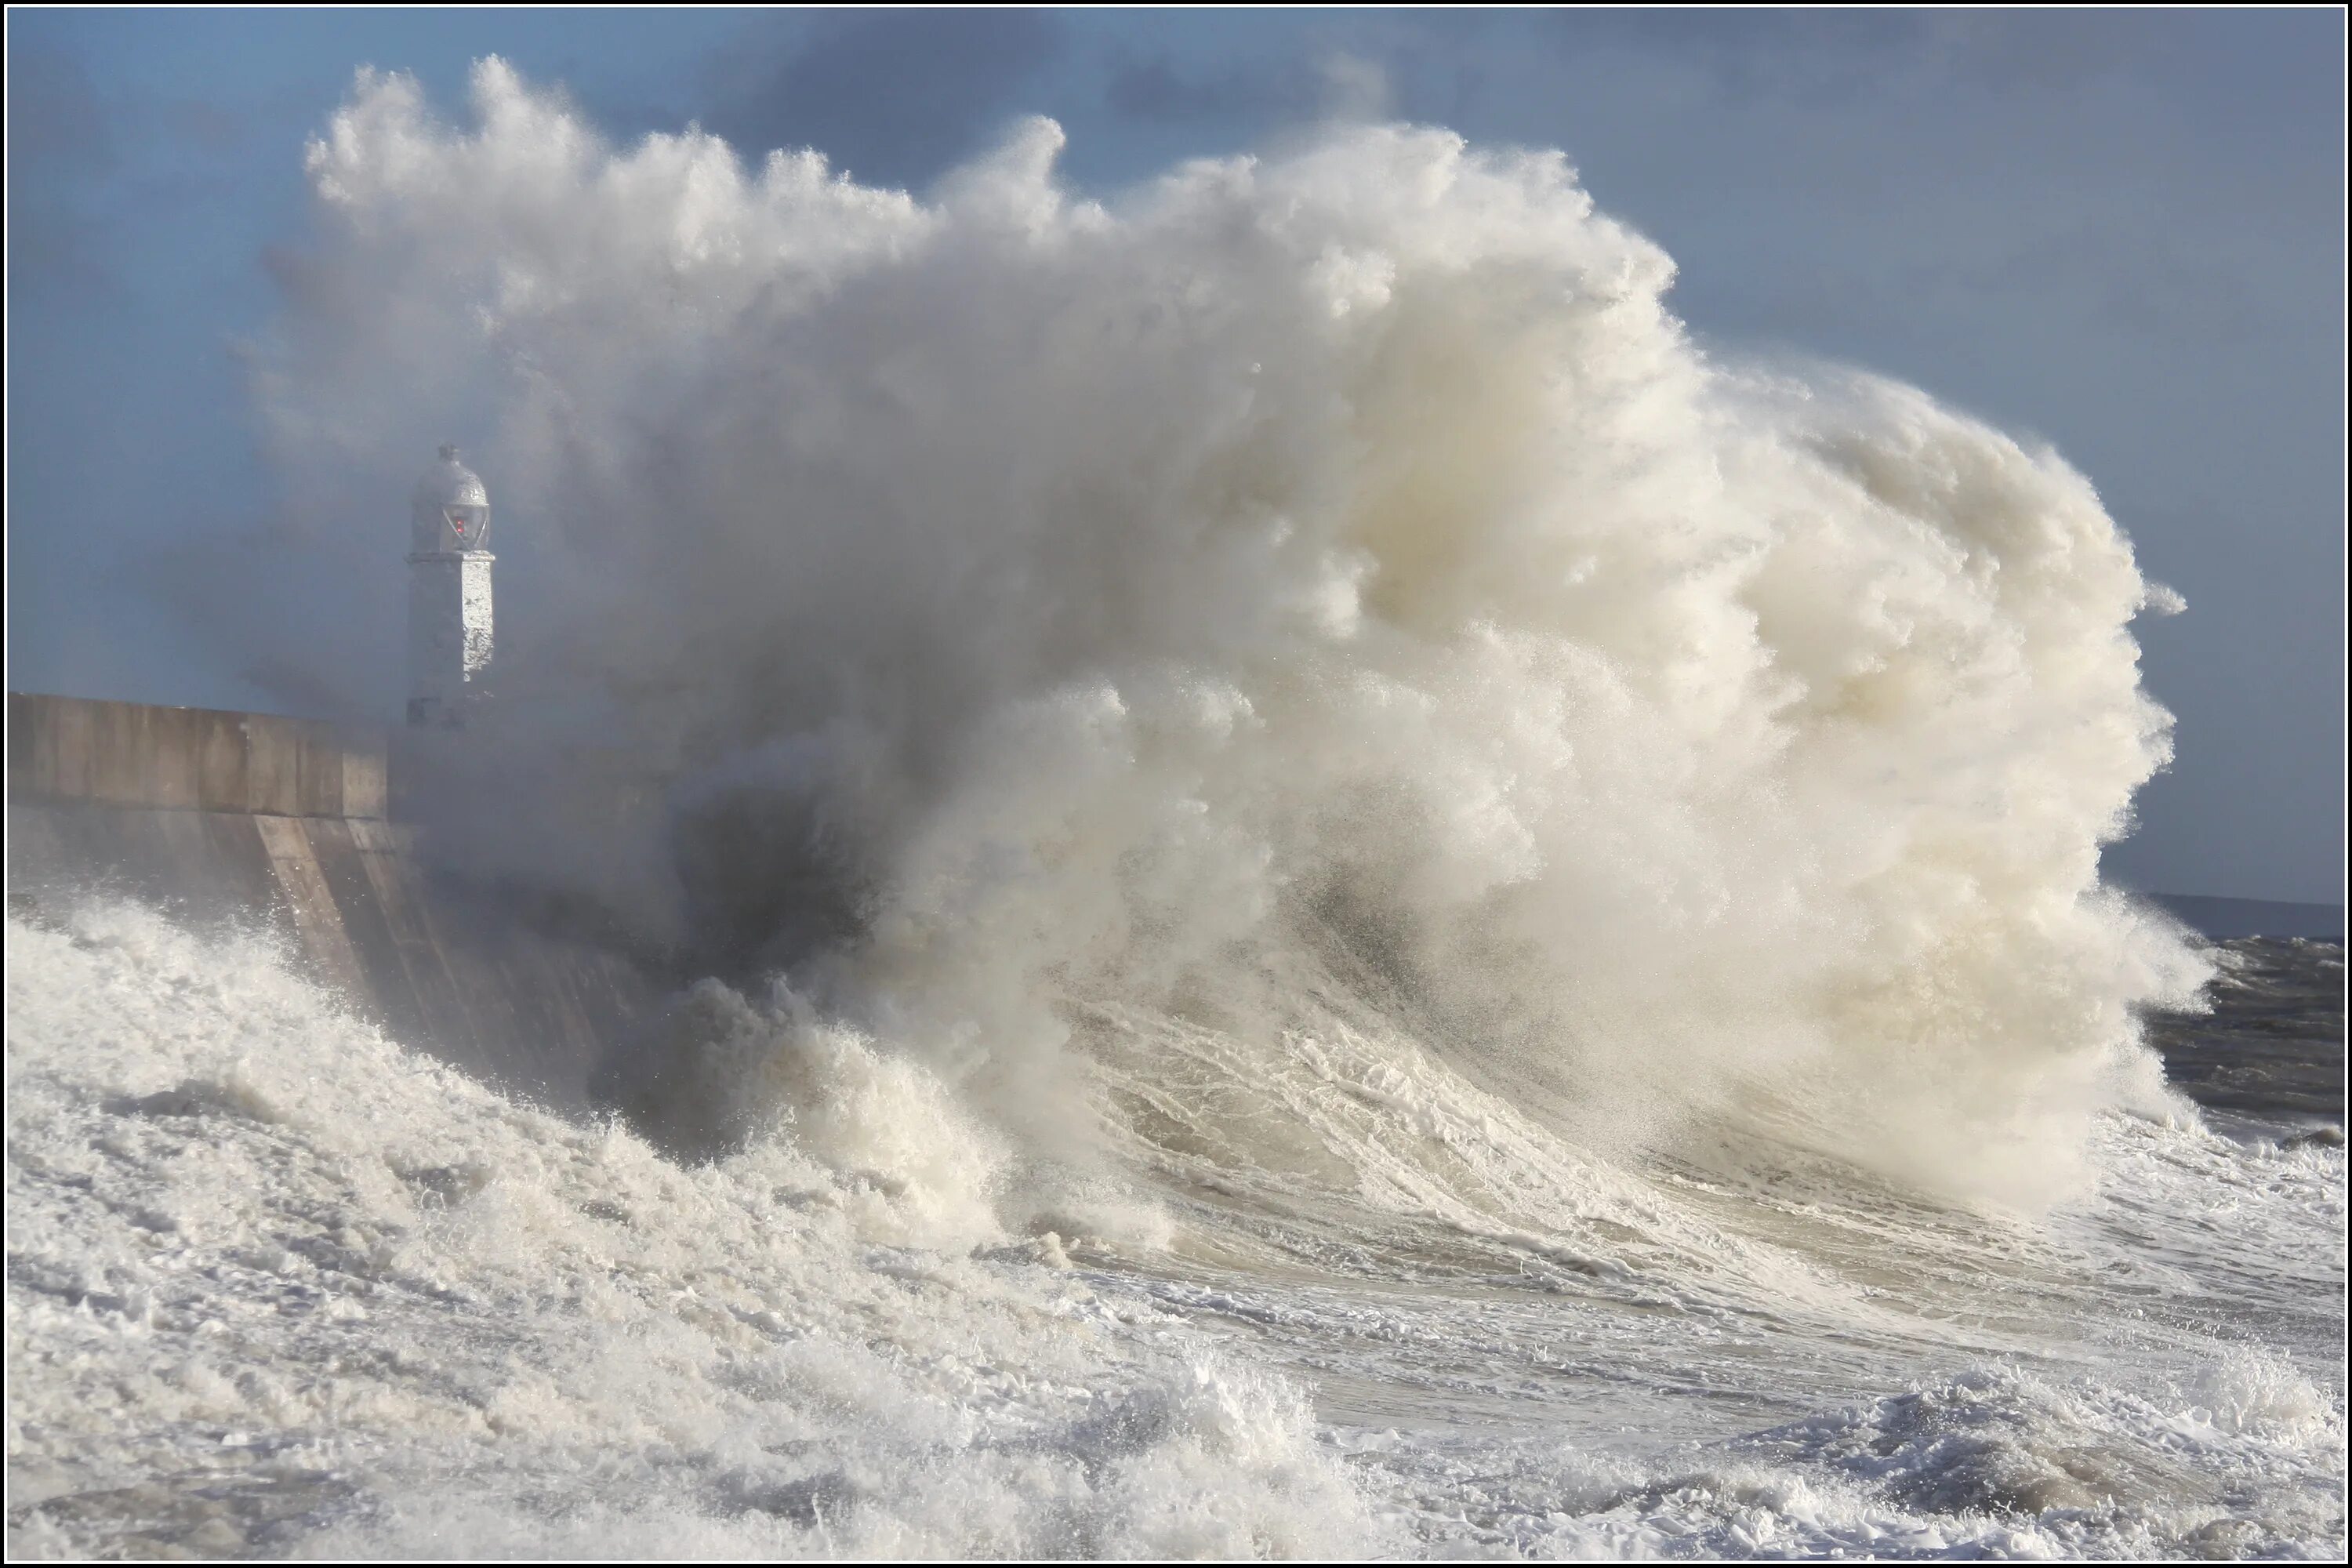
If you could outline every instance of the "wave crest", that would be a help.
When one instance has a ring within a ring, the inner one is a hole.
[[[856,185],[805,153],[751,166],[699,132],[617,147],[494,59],[477,67],[473,124],[442,124],[406,79],[365,77],[310,156],[319,227],[261,363],[271,436],[294,495],[320,502],[399,473],[455,418],[478,428],[516,564],[500,748],[538,824],[572,754],[628,756],[656,786],[621,830],[551,839],[479,816],[471,843],[549,879],[589,880],[737,971],[782,973],[831,1019],[923,1058],[978,1106],[1061,1152],[1096,1112],[1068,1042],[1074,1004],[1223,1005],[1235,1039],[1283,1051],[1285,1005],[1232,979],[1247,964],[1339,945],[1395,1000],[1388,1015],[1472,1074],[1538,1085],[1582,1137],[1658,1137],[1733,1118],[1937,1183],[2024,1200],[2048,1194],[2094,1107],[2159,1091],[2136,1046],[2137,1009],[2187,999],[2204,976],[2173,926],[2100,884],[2099,854],[2169,748],[2169,718],[2142,692],[2129,622],[2157,597],[2090,484],[2059,459],[1888,383],[1849,372],[1733,365],[1695,345],[1664,304],[1672,262],[1595,208],[1559,154],[1483,150],[1429,127],[1344,128],[1292,154],[1192,163],[1101,202],[1059,182],[1059,129],[1037,121],[925,197]]]

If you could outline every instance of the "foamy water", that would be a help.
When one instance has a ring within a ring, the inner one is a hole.
[[[2169,749],[2169,719],[2140,688],[2132,619],[2177,605],[2063,459],[1869,376],[1703,353],[1666,307],[1668,258],[1595,210],[1559,154],[1476,149],[1435,128],[1336,127],[1281,156],[1195,164],[1099,204],[1063,188],[1042,121],[921,201],[689,134],[619,148],[493,60],[478,68],[473,121],[444,124],[406,79],[367,77],[310,155],[318,214],[256,365],[261,409],[316,563],[395,595],[398,544],[348,504],[463,421],[502,510],[502,707],[473,739],[488,786],[429,825],[438,854],[596,901],[708,975],[598,1080],[615,1114],[591,1126],[510,1102],[344,1016],[261,934],[196,933],[124,904],[56,899],[9,924],[10,1531],[24,1552],[1130,1554],[2330,1553],[2343,1542],[2343,1150],[2200,1121],[2141,1039],[2149,1009],[2193,1005],[2214,961],[2173,923],[2101,883],[2098,858]],[[365,703],[377,650],[299,626],[312,679]]]
[[[115,906],[54,931],[10,925],[9,1339],[12,1549],[68,1552],[167,1542],[206,1552],[666,1554],[790,1552],[1203,1554],[1366,1549],[1376,1528],[1295,1391],[1130,1293],[1105,1297],[1032,1242],[919,1246],[958,1220],[962,1194],[813,1162],[781,1133],[711,1167],[679,1168],[621,1129],[583,1129],[509,1103],[354,1024],[259,944],[206,945],[148,913]],[[884,1120],[905,1110],[884,1090],[867,1109]]]
[[[1583,1159],[1413,1049],[1344,1028],[1297,1045],[1290,1158],[1279,1167],[1161,1127],[1063,1230],[1013,1236],[985,1219],[991,1140],[873,1049],[845,1040],[824,1069],[836,1121],[813,1139],[790,1120],[712,1164],[679,1165],[621,1126],[583,1126],[509,1101],[354,1023],[260,939],[201,939],[140,908],[99,903],[9,930],[9,1537],[13,1552],[1092,1555],[2062,1553],[2326,1554],[2343,1541],[2343,1149],[2229,1141],[2180,1121],[2103,1118],[2094,1135],[2095,1195],[2036,1221],[1949,1209],[1886,1190],[1857,1171],[1796,1157],[1641,1170]],[[1205,1107],[1255,1088],[1203,1070],[1182,1099],[1205,1126],[1246,1127]]]

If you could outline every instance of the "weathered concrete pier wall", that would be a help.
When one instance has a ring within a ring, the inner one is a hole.
[[[551,921],[419,855],[418,829],[391,819],[395,785],[384,735],[275,716],[13,693],[8,694],[8,892],[35,905],[98,886],[162,904],[193,922],[264,922],[290,935],[310,973],[403,1042],[558,1103],[583,1104],[595,1066],[631,1040],[655,1012],[662,989],[640,960]]]

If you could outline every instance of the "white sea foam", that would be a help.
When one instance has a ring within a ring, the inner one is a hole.
[[[8,921],[8,1462],[12,1555],[142,1552],[522,1555],[1010,1554],[1282,1556],[1470,1551],[1545,1555],[2326,1554],[2344,1539],[2341,1314],[2343,1151],[2231,1145],[2191,1126],[2104,1121],[2097,1163],[2130,1197],[2082,1199],[2073,1230],[1912,1206],[1849,1172],[1832,1184],[1785,1168],[1745,1196],[1696,1174],[1653,1182],[1555,1152],[1465,1084],[1326,1100],[1335,1151],[1354,1111],[1410,1118],[1466,1163],[1326,1185],[1198,1149],[1172,1241],[1003,1237],[931,1184],[984,1175],[988,1140],[956,1127],[928,1075],[845,1066],[868,1046],[833,1038],[841,1120],[821,1130],[798,1116],[712,1163],[676,1164],[621,1126],[583,1127],[505,1100],[382,1038],[295,974],[267,938],[196,938],[141,908],[95,902]],[[1506,1233],[1459,1196],[1513,1159],[1537,1168],[1564,1211],[1537,1233]],[[2227,1209],[2246,1242],[2243,1269],[2195,1224]],[[2311,1260],[2313,1279],[2252,1269],[2255,1251]],[[1301,1078],[1342,1084],[1363,1068],[1328,1054]],[[2303,1346],[2295,1362],[2245,1339],[2251,1324]],[[855,1128],[866,1110],[928,1135]]]
[[[92,906],[57,930],[8,922],[8,1451],[11,1555],[154,1549],[320,1553],[1294,1555],[1374,1549],[1382,1540],[1290,1385],[1231,1360],[1181,1324],[1115,1305],[1017,1247],[908,1247],[909,1233],[939,1239],[944,1152],[882,1133],[761,1140],[715,1165],[681,1169],[620,1128],[581,1128],[517,1104],[391,1045],[288,971],[261,942],[202,942],[143,910]]]
[[[1282,156],[1188,164],[1104,204],[1057,181],[1058,128],[1035,120],[922,199],[836,179],[813,153],[754,165],[700,132],[614,145],[495,59],[476,68],[472,125],[445,125],[407,78],[366,75],[310,155],[319,225],[257,363],[274,450],[325,549],[375,561],[382,541],[348,498],[411,466],[427,430],[467,423],[518,552],[507,789],[468,794],[469,854],[596,886],[647,922],[671,907],[681,863],[699,937],[788,969],[821,1015],[930,1063],[965,1100],[1051,1158],[1080,1158],[1063,1004],[1218,994],[1237,954],[1296,952],[1319,922],[1400,984],[1447,1054],[1548,1086],[1586,1137],[1671,1138],[1689,1123],[1769,1113],[1782,1132],[1945,1188],[2038,1204],[2078,1183],[2085,1118],[2103,1105],[2158,1099],[2133,1009],[2190,995],[2204,973],[2167,921],[2100,886],[2098,855],[2168,749],[2168,718],[2141,692],[2129,621],[2160,600],[2088,483],[2056,457],[1866,375],[1739,368],[1697,349],[1663,303],[1674,268],[1654,246],[1596,212],[1559,154],[1475,150],[1444,130],[1357,126]],[[716,845],[675,860],[677,818],[645,810],[640,832],[549,837],[558,755],[592,743],[637,758]],[[1279,998],[1236,1029],[1269,1051],[1289,1017]]]
[[[591,892],[711,970],[612,1081],[621,1120],[589,1129],[502,1100],[341,1015],[260,939],[200,940],[141,910],[96,902],[9,922],[10,1531],[21,1551],[1135,1554],[2326,1552],[2342,1542],[2342,1149],[2232,1143],[2166,1092],[2136,1016],[2193,995],[2207,961],[2097,875],[2169,732],[2138,683],[2132,617],[2175,605],[2063,460],[1866,375],[1734,364],[1698,349],[1663,304],[1671,264],[1593,209],[1558,155],[1477,150],[1431,128],[1341,128],[1283,156],[1192,164],[1102,203],[1063,187],[1045,121],[919,198],[835,179],[813,153],[746,166],[698,132],[619,147],[490,60],[464,127],[437,121],[411,80],[366,75],[310,155],[319,220],[254,365],[288,493],[339,584],[381,583],[397,552],[352,495],[404,492],[418,451],[466,433],[502,515],[502,710],[473,736],[486,781],[427,839],[474,866]],[[310,626],[318,679],[397,662]],[[328,590],[288,608],[372,624]]]

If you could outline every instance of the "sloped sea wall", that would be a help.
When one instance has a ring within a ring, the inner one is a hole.
[[[33,906],[103,887],[156,902],[191,921],[262,923],[287,934],[313,975],[395,1037],[467,1069],[561,1104],[583,1104],[595,1067],[626,1047],[656,1011],[665,988],[641,955],[583,935],[582,921],[562,921],[420,854],[420,829],[394,818],[400,782],[386,735],[278,716],[14,693],[8,694],[8,896]]]

